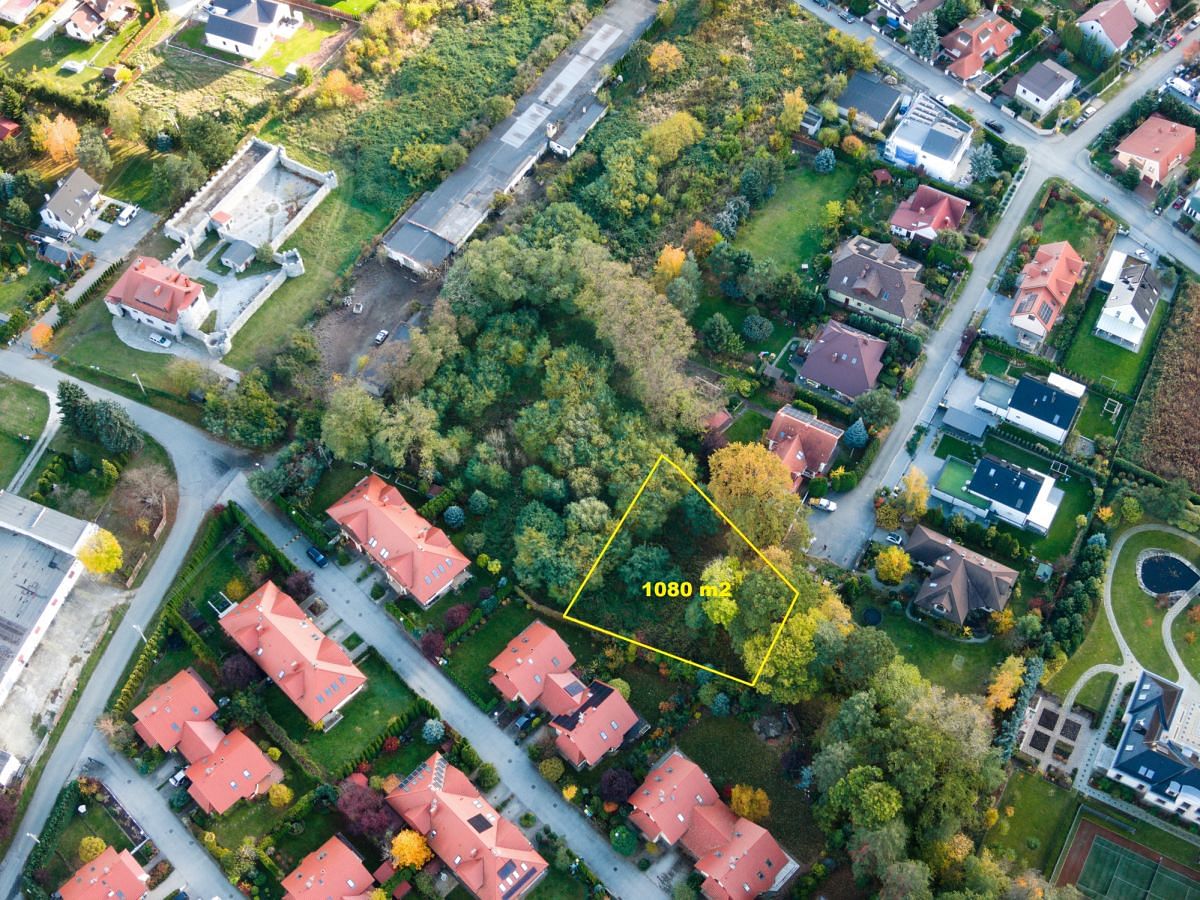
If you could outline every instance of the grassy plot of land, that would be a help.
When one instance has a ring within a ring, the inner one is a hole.
[[[994,640],[983,643],[966,643],[954,641],[919,622],[911,621],[905,614],[882,609],[883,621],[878,627],[887,633],[903,656],[918,667],[922,675],[930,681],[958,693],[967,694],[982,692],[994,667],[1007,655],[1001,642]]]
[[[1036,774],[1019,770],[1014,772],[1007,785],[999,805],[1001,815],[996,825],[986,834],[985,845],[994,851],[1013,856],[1016,861],[1015,871],[1034,870],[1045,873],[1054,865],[1080,802],[1078,796],[1072,791],[1047,782]],[[1009,806],[1013,809],[1012,817],[1005,815]]]
[[[46,423],[49,413],[49,399],[41,391],[19,382],[0,378],[0,489],[7,488],[9,482],[28,455]],[[22,439],[21,435],[29,436],[29,440]]]
[[[1127,410],[1123,405],[1118,412],[1105,412],[1107,398],[1099,394],[1089,392],[1085,395],[1083,407],[1075,424],[1076,432],[1088,438],[1094,438],[1100,436],[1115,437],[1119,425]]]
[[[938,490],[961,500],[982,510],[987,510],[988,502],[966,491],[966,486],[971,480],[974,470],[974,466],[953,454],[951,447],[945,464],[936,482]]]
[[[982,454],[981,449],[976,445],[967,442],[948,433],[942,433],[934,452],[938,458],[947,459],[953,456],[962,461],[976,463]]]
[[[988,375],[998,376],[1003,376],[1008,373],[1009,365],[1009,359],[992,353],[984,353],[981,360],[980,367],[983,372]]]
[[[73,807],[69,812],[71,819],[62,831],[53,853],[48,856],[47,868],[47,884],[60,885],[66,882],[84,862],[77,856],[80,842],[86,836],[99,836],[106,844],[119,850],[133,850],[132,842],[102,804],[90,800],[84,804],[86,811],[81,814]]]
[[[764,430],[770,426],[770,420],[765,416],[752,410],[747,410],[734,421],[725,432],[725,435],[731,443],[758,443],[762,438]]]
[[[153,212],[166,212],[170,202],[169,185],[154,176],[154,164],[165,155],[126,143],[113,141],[110,145],[114,164],[104,188],[105,194],[120,200],[133,203]]]
[[[335,20],[310,16],[306,18],[303,24],[292,37],[285,41],[275,42],[265,55],[258,60],[256,65],[266,67],[279,76],[283,76],[291,64],[302,62],[318,53],[326,40],[335,36],[344,28],[343,24]]]
[[[582,900],[589,894],[584,884],[566,873],[551,868],[528,895],[528,900]]]
[[[78,89],[99,78],[103,68],[114,63],[121,51],[140,29],[140,23],[135,19],[109,40],[91,44],[75,40],[61,33],[55,33],[45,41],[34,39],[37,28],[30,29],[13,49],[0,57],[0,70],[31,72],[37,68],[36,78],[58,88]],[[67,62],[87,64],[82,71],[75,73],[62,68]]]
[[[818,174],[808,165],[802,165],[786,174],[776,193],[762,209],[753,214],[738,233],[736,243],[738,247],[749,251],[757,258],[772,258],[784,269],[797,269],[801,264],[810,262],[821,250],[822,230],[819,225],[820,212],[828,201],[842,199],[848,195],[858,174],[852,167],[842,164],[829,174]]]
[[[502,651],[509,641],[538,617],[521,602],[510,602],[499,607],[479,630],[452,647],[447,653],[448,669],[460,683],[471,686],[485,697],[490,696],[493,690],[487,682],[492,673],[489,664]]]
[[[64,275],[58,269],[37,259],[30,258],[25,264],[28,270],[24,276],[13,276],[11,280],[0,280],[0,313],[11,313],[25,305],[25,298],[33,290],[51,281],[63,281]]]
[[[715,314],[720,313],[725,316],[738,334],[742,335],[742,323],[753,312],[749,306],[736,304],[716,292],[706,291],[701,298],[691,322],[699,329]],[[755,353],[766,351],[774,353],[779,351],[789,339],[795,335],[795,328],[780,320],[771,319],[773,330],[764,340],[755,342],[743,337],[747,351]]]
[[[1130,395],[1136,390],[1143,359],[1153,351],[1158,333],[1165,319],[1168,304],[1164,302],[1157,303],[1139,352],[1135,352],[1098,337],[1093,333],[1096,322],[1103,308],[1106,297],[1101,291],[1093,291],[1080,326],[1063,360],[1064,367],[1069,370],[1091,376],[1097,380],[1111,378],[1113,389]]]
[[[1102,232],[1099,224],[1093,217],[1080,215],[1077,205],[1052,201],[1047,207],[1042,219],[1041,245],[1068,240],[1083,260],[1094,260],[1101,257]]]

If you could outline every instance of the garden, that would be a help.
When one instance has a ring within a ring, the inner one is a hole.
[[[23,383],[0,377],[0,489],[6,489],[19,468],[32,450],[44,427],[49,415],[49,400],[43,392]]]
[[[1082,319],[1062,362],[1063,368],[1070,372],[1080,373],[1096,381],[1101,381],[1116,391],[1131,396],[1135,394],[1141,379],[1144,365],[1152,354],[1157,342],[1158,333],[1166,318],[1170,305],[1164,301],[1157,304],[1139,350],[1135,352],[1098,337],[1092,332],[1107,298],[1101,291],[1093,291],[1089,299]]]
[[[999,803],[999,819],[986,834],[985,845],[999,855],[1014,860],[1018,871],[1031,869],[1048,875],[1055,864],[1081,801],[1072,790],[1049,782],[1034,772],[1017,769],[1011,775]]]
[[[784,269],[798,270],[802,264],[808,264],[824,250],[825,229],[821,227],[817,213],[830,201],[842,201],[852,190],[859,173],[852,165],[842,165],[827,174],[819,174],[809,165],[800,165],[787,171],[773,197],[747,220],[738,232],[735,245],[751,252],[756,259],[771,259]]]

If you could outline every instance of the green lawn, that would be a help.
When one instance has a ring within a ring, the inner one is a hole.
[[[1083,407],[1076,422],[1075,429],[1078,434],[1091,438],[1099,436],[1115,437],[1120,421],[1124,417],[1127,407],[1123,407],[1121,412],[1117,414],[1115,423],[1111,413],[1106,414],[1104,410],[1107,398],[1102,395],[1089,392],[1085,396]]]
[[[284,873],[291,872],[305,856],[314,851],[341,830],[344,822],[334,806],[324,810],[314,806],[304,816],[300,831],[296,832],[291,829],[283,829],[274,839],[274,858]]]
[[[1013,855],[1017,863],[1015,871],[1034,870],[1047,874],[1056,861],[1080,802],[1075,792],[1054,785],[1035,774],[1018,770],[1011,776],[999,804],[1000,820],[986,835],[985,845],[996,852]],[[1015,813],[1009,818],[1005,813],[1010,805]]]
[[[331,468],[324,474],[314,490],[307,508],[312,515],[323,519],[325,511],[354,487],[367,474],[366,470],[341,462],[335,462]]]
[[[764,430],[770,426],[771,422],[768,418],[752,410],[747,410],[735,420],[725,432],[725,435],[731,443],[757,443],[761,441]]]
[[[460,683],[470,686],[485,700],[497,694],[488,681],[492,673],[489,664],[519,632],[538,617],[519,600],[510,600],[507,604],[499,607],[479,630],[453,647],[447,655],[449,670]]]
[[[947,459],[952,456],[969,463],[976,463],[981,455],[980,448],[976,445],[971,444],[948,433],[943,433],[939,440],[934,452],[938,458]]]
[[[86,812],[81,815],[74,809],[70,810],[71,819],[62,832],[54,852],[48,858],[46,867],[49,873],[47,884],[62,885],[82,864],[77,852],[80,841],[89,834],[101,837],[107,845],[122,850],[132,850],[133,844],[102,804],[85,798]]]
[[[288,40],[281,42],[275,42],[265,55],[256,61],[255,65],[269,67],[277,76],[284,76],[289,65],[303,60],[319,51],[323,42],[340,32],[343,27],[341,22],[331,19],[312,17],[306,17],[302,27]]]
[[[691,322],[698,330],[716,313],[722,313],[737,332],[741,336],[742,323],[752,312],[750,307],[737,304],[714,291],[705,290]],[[783,321],[772,318],[773,331],[764,340],[757,342],[750,341],[743,336],[747,351],[757,353],[765,351],[775,353],[781,350],[790,338],[795,336],[795,329]]]
[[[1120,664],[1121,660],[1119,648],[1103,608],[1098,608],[1090,629],[1084,641],[1067,662],[1045,685],[1062,700],[1081,675],[1092,666],[1102,663]],[[1102,677],[1096,676],[1085,687],[1078,698],[1079,702],[1092,709],[1101,701],[1106,690]]]
[[[115,198],[136,204],[150,211],[162,213],[167,211],[170,205],[170,195],[167,184],[154,176],[154,164],[166,155],[140,147],[137,151],[120,153],[114,158],[114,166],[108,177],[104,190],[105,194]]]
[[[330,4],[325,2],[321,5],[327,5],[336,10],[352,15],[363,15],[371,10],[377,4],[378,0],[338,0],[338,2]]]
[[[26,263],[28,270],[26,275],[8,280],[0,280],[0,313],[10,313],[25,306],[26,295],[34,288],[51,280],[58,281],[64,280],[64,274],[54,267],[35,258],[31,255]]]
[[[1102,376],[1113,378],[1115,390],[1131,395],[1136,390],[1142,359],[1151,352],[1156,342],[1156,336],[1164,321],[1168,304],[1163,301],[1157,304],[1149,327],[1139,352],[1134,352],[1102,339],[1092,333],[1105,301],[1105,295],[1099,291],[1093,291],[1081,324],[1063,362],[1064,368],[1098,379]]]
[[[961,694],[982,693],[993,669],[1007,654],[1001,642],[994,639],[983,643],[965,643],[954,641],[919,622],[913,622],[903,612],[897,613],[886,607],[881,609],[883,620],[879,627],[888,634],[899,651],[907,660],[917,666],[923,676],[934,683]]]
[[[9,482],[28,455],[46,423],[49,413],[49,400],[43,392],[24,384],[6,379],[0,379],[0,489],[7,488]],[[20,439],[21,434],[29,435],[31,439],[27,441]]]
[[[983,510],[987,509],[989,505],[987,501],[966,492],[965,487],[971,480],[974,469],[973,465],[953,456],[948,458],[936,482],[936,487],[944,493],[949,494]]]
[[[820,211],[829,200],[842,200],[850,192],[858,173],[853,167],[841,163],[832,174],[820,175],[806,164],[788,172],[776,193],[764,207],[752,215],[738,233],[735,243],[738,247],[748,250],[757,258],[772,258],[784,269],[796,269],[820,252],[823,232],[818,223]]]
[[[981,360],[980,369],[986,374],[996,376],[1003,376],[1007,374],[1009,366],[1009,359],[992,353],[984,353]]]
[[[1100,225],[1092,218],[1079,215],[1077,205],[1060,201],[1049,203],[1042,218],[1041,245],[1068,240],[1083,260],[1093,260],[1101,258],[1102,254]]]
[[[274,808],[264,795],[251,801],[239,801],[225,814],[214,818],[210,827],[216,835],[221,846],[233,848],[241,846],[244,837],[251,835],[258,839],[272,830],[287,813],[289,808]],[[317,786],[314,781],[295,765],[285,752],[278,761],[284,772],[283,783],[292,788],[296,800]],[[246,729],[247,735],[256,742],[267,739],[266,735],[256,728]]]
[[[551,868],[528,895],[528,900],[583,900],[589,894],[584,884],[567,873],[561,872]]]

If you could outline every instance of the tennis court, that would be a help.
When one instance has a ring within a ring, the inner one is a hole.
[[[1200,900],[1200,884],[1179,873],[1166,868],[1162,864],[1097,835],[1094,840],[1076,886],[1086,896],[1100,900]]]

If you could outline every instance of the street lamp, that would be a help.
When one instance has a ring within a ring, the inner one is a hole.
[[[25,837],[28,837],[36,843],[40,843],[39,839],[36,835],[27,832]]]
[[[139,376],[136,372],[131,373],[131,375],[137,382],[144,395],[146,394],[146,390]]]
[[[131,623],[131,627],[138,633],[142,640],[144,644],[148,644],[148,641],[141,627],[135,623]]]

